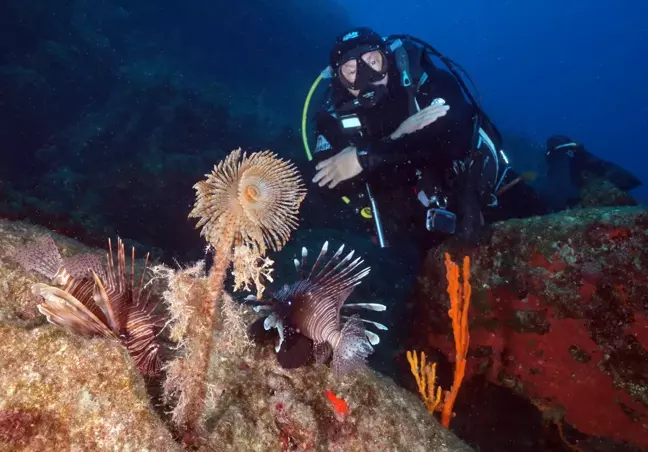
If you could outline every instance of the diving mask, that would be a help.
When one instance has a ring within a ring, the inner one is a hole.
[[[364,46],[353,50],[344,55],[343,62],[339,65],[338,72],[338,78],[343,86],[352,90],[364,91],[370,85],[377,83],[384,79],[388,71],[388,61],[385,55],[381,50]]]

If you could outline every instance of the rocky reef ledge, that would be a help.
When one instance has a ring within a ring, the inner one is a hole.
[[[124,348],[118,342],[80,337],[47,323],[36,308],[38,301],[28,288],[38,280],[10,260],[12,250],[43,234],[51,235],[64,256],[81,252],[95,251],[103,256],[104,250],[91,250],[72,240],[27,223],[0,221],[0,395],[0,450],[146,450],[165,451],[182,450],[187,439],[177,437],[169,426],[166,407],[159,401],[160,381],[145,381]],[[251,323],[256,315],[235,303],[223,315],[215,333],[215,344],[208,374],[209,397],[205,423],[205,437],[193,442],[202,450],[227,451],[405,451],[468,452],[472,449],[443,427],[425,409],[419,397],[369,369],[339,380],[335,379],[327,366],[311,366],[295,370],[282,369],[277,363],[273,347],[257,345],[241,346],[247,339],[241,326]]]

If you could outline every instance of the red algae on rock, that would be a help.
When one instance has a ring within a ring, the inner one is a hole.
[[[481,372],[493,383],[510,388],[543,409],[556,409],[564,414],[562,420],[586,435],[609,438],[648,449],[648,237],[648,210],[644,207],[623,207],[574,210],[549,216],[510,221],[494,225],[492,233],[472,254],[475,302],[470,317],[471,344],[467,378]],[[441,350],[451,361],[453,351],[443,292],[442,254],[445,249],[430,252],[425,266],[424,275],[415,295],[413,316],[419,326],[413,346]]]

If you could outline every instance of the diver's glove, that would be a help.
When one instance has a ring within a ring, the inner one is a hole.
[[[450,107],[445,104],[445,100],[441,98],[435,98],[430,105],[422,109],[409,117],[399,125],[399,127],[389,137],[394,140],[422,129],[427,126],[433,123],[438,119],[446,115]]]
[[[358,157],[356,147],[349,146],[331,157],[322,161],[316,165],[316,173],[312,181],[321,187],[326,186],[329,188],[334,188],[340,183],[350,179],[360,174],[363,170]]]

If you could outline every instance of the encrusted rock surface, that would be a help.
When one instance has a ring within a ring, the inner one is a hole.
[[[481,246],[471,251],[473,292],[470,317],[470,346],[468,379],[477,374],[528,399],[552,422],[566,423],[584,434],[639,446],[644,450],[648,448],[648,208],[639,206],[578,209],[544,217],[515,220],[497,224]],[[424,272],[413,300],[413,346],[430,352],[438,349],[453,362],[454,350],[447,311],[448,307],[443,253],[448,250],[457,261],[465,254],[450,244],[429,254]],[[470,410],[468,400],[463,410]]]
[[[47,325],[29,329],[0,324],[1,344],[0,349],[0,451],[35,450],[139,450],[171,451],[180,450],[163,423],[150,407],[144,383],[124,349],[119,344],[99,339],[89,340],[71,335],[53,326]]]
[[[173,429],[159,414],[170,407],[153,406],[150,389],[163,382],[149,382],[148,388],[123,346],[115,341],[83,338],[44,322],[37,310],[29,288],[37,279],[11,261],[12,249],[42,234],[51,234],[64,256],[91,250],[71,240],[26,223],[1,221],[0,226],[0,313],[0,451],[43,450],[109,450],[166,451],[181,450],[183,444],[192,443],[204,451],[404,451],[467,452],[473,450],[426,412],[419,397],[369,369],[338,380],[333,377],[328,366],[311,366],[294,370],[283,369],[278,365],[272,344],[249,344],[244,331],[256,315],[228,299],[220,313],[208,378],[209,397],[205,413],[205,437],[192,441],[174,436]],[[330,401],[333,394],[346,403],[346,411]]]
[[[468,451],[472,450],[426,411],[419,396],[396,385],[392,380],[381,376],[370,369],[339,379],[334,378],[328,366],[322,365],[286,370],[278,365],[272,346],[257,348],[235,360],[217,354],[213,360],[209,378],[215,401],[206,416],[210,445],[221,451],[279,451],[283,450],[347,452],[374,451],[404,451],[421,452]],[[346,403],[347,410],[344,414],[329,398],[327,390]]]

